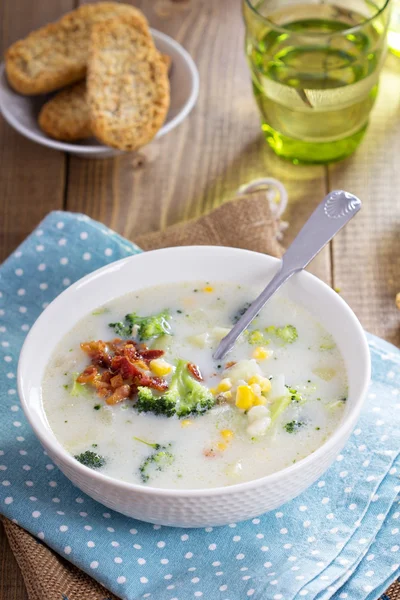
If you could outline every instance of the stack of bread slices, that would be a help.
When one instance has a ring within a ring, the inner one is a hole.
[[[111,147],[126,151],[133,151],[148,143],[162,126],[168,111],[170,99],[168,72],[170,64],[170,58],[159,53],[154,44],[146,18],[139,10],[128,5],[111,2],[100,2],[83,6],[65,15],[59,20],[31,33],[24,39],[16,42],[8,49],[5,60],[7,77],[10,85],[18,92],[25,95],[45,94],[58,91],[53,97],[44,104],[39,115],[39,123],[44,132],[54,139],[71,142],[94,136],[101,142]]]

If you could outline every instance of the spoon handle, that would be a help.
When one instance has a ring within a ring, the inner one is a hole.
[[[329,193],[318,206],[307,221],[283,256],[283,264],[284,268],[295,272],[305,268],[310,262],[324,247],[353,217],[361,208],[361,201],[355,196],[345,191],[337,190]]]
[[[273,294],[295,273],[305,268],[310,262],[324,247],[348,222],[361,209],[361,201],[355,196],[345,191],[337,190],[329,193],[314,211],[282,258],[281,267],[270,282],[262,292],[253,302],[231,330],[228,335],[223,338],[214,354],[214,359],[221,360],[232,348],[240,334],[247,328]]]

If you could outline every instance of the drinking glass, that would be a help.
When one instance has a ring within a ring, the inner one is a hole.
[[[339,160],[351,154],[359,144],[367,128],[369,116],[377,95],[379,78],[387,47],[387,31],[390,18],[391,0],[338,0],[334,3],[329,1],[269,0],[243,0],[243,10],[246,29],[246,53],[251,73],[255,98],[261,113],[263,131],[267,141],[276,154],[297,163],[325,163]]]

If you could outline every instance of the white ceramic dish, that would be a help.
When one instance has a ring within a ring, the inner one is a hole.
[[[0,111],[7,122],[22,135],[42,145],[79,156],[87,158],[105,158],[118,155],[122,152],[104,145],[93,138],[73,143],[59,142],[48,137],[40,128],[37,120],[41,107],[50,96],[23,96],[14,91],[8,84],[5,72],[4,64],[0,64]],[[167,35],[152,29],[151,31],[156,45],[159,51],[170,56],[172,61],[170,73],[171,101],[170,108],[165,123],[156,135],[156,140],[169,132],[181,123],[188,115],[197,101],[199,90],[199,77],[197,68],[193,60],[186,50],[178,43]]]
[[[279,506],[297,495],[314,482],[330,465],[347,440],[358,419],[370,376],[370,356],[363,329],[352,311],[342,299],[324,283],[308,273],[303,272],[296,275],[284,287],[282,293],[297,303],[306,307],[334,338],[343,356],[348,371],[349,391],[343,421],[327,442],[314,453],[286,469],[253,481],[220,488],[197,490],[170,490],[125,483],[84,467],[65,451],[50,429],[42,406],[41,395],[41,381],[47,363],[60,339],[86,314],[100,305],[126,293],[157,284],[195,280],[216,280],[260,285],[272,277],[279,264],[278,260],[262,254],[232,248],[200,246],[172,248],[145,253],[116,262],[92,273],[71,286],[49,305],[33,326],[23,346],[18,367],[18,386],[23,409],[37,436],[49,455],[68,478],[85,493],[110,508],[132,517],[157,524],[187,527],[218,525],[248,519]]]

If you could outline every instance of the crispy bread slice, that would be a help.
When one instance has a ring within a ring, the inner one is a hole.
[[[102,2],[95,4],[88,4],[66,14],[59,21],[51,23],[29,34],[25,39],[16,42],[7,50],[5,58],[6,70],[9,83],[19,93],[29,95],[48,93],[85,78],[87,64],[90,34],[93,24],[110,19],[114,16],[123,15],[134,15],[137,20],[141,22],[143,29],[147,30],[147,21],[142,13],[129,5],[112,2]]]
[[[135,15],[125,15],[105,22],[94,25],[92,31],[88,67],[87,90],[91,127],[96,137],[107,145],[127,151],[135,150],[149,142],[161,127],[167,115],[170,99],[168,73],[168,65],[156,49],[153,40],[148,34],[147,26]]]

